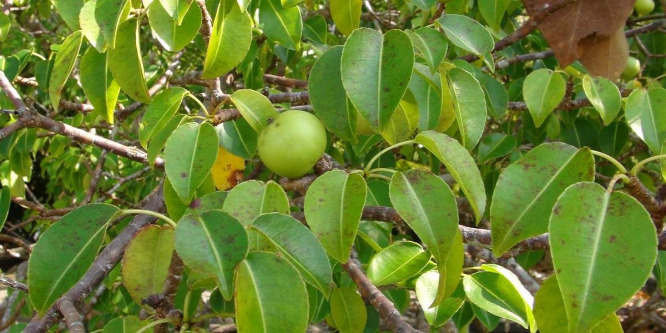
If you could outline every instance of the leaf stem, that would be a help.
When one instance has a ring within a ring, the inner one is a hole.
[[[166,216],[162,214],[155,212],[147,210],[137,209],[124,209],[126,210],[121,210],[118,214],[120,215],[118,216],[136,214],[141,214],[153,216],[166,222],[172,226],[175,229],[177,225],[173,220]]]
[[[384,175],[378,174],[368,174],[367,177],[370,178],[378,178],[383,179],[389,182],[391,181],[391,178],[388,177]]]
[[[617,181],[621,179],[624,183],[629,183],[630,181],[629,177],[627,175],[619,173],[620,174],[616,174],[610,181],[607,187],[607,192],[610,193],[612,192],[615,185]]]
[[[191,297],[192,291],[191,289],[188,289],[184,300],[183,313],[183,322],[187,323],[188,321],[189,323],[189,305]]]
[[[369,171],[368,170],[368,174],[372,174],[380,172],[388,172],[392,174],[397,172],[396,170],[385,168],[376,168]]]
[[[638,162],[630,171],[631,175],[636,176],[637,174],[643,166],[650,162],[662,159],[666,159],[666,154],[661,154],[644,159]]]
[[[626,174],[627,172],[626,168],[617,160],[611,156],[607,154],[594,150],[590,150],[590,151],[593,155],[601,157],[607,160],[616,166],[616,167],[621,174]]]
[[[147,331],[151,328],[162,324],[177,324],[178,320],[174,318],[163,318],[165,319],[160,319],[152,322],[143,327],[138,331],[135,333],[142,333]]]
[[[409,140],[403,142],[397,143],[388,147],[384,149],[378,153],[369,161],[364,170],[365,173],[368,174],[370,173],[370,169],[374,163],[380,156],[389,151],[402,146],[412,144],[416,142],[413,140]]]
[[[192,94],[188,92],[187,96],[194,100],[200,107],[202,110],[206,115],[206,117],[210,117],[210,115],[207,109],[201,101]]]

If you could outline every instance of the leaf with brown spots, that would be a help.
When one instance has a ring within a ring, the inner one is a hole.
[[[622,29],[627,19],[632,13],[635,0],[582,0],[570,3],[557,10],[542,20],[538,26],[553,50],[559,62],[561,67],[565,67],[577,59],[581,60],[592,74],[604,76],[610,79],[617,79],[625,64],[628,51],[624,34]],[[558,5],[563,0],[522,0],[529,15],[534,16],[545,8]]]

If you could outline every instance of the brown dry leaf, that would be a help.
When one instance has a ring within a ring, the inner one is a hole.
[[[578,45],[585,50],[580,59],[581,63],[585,66],[592,75],[603,76],[611,80],[615,80],[619,78],[626,65],[626,63],[629,53],[628,43],[624,33],[624,29],[620,27],[611,37],[595,38],[587,38],[582,40]]]
[[[621,49],[619,44],[626,43],[626,38],[618,33],[624,27],[626,20],[632,13],[635,0],[579,0],[561,8],[542,20],[538,26],[553,50],[560,66],[564,67],[576,60],[584,57],[589,60],[587,64],[592,64],[592,59],[599,59],[603,56],[615,56],[608,51],[612,49],[616,52]],[[544,8],[569,0],[522,0],[529,15],[533,16]],[[620,59],[615,59],[610,62],[614,73],[615,64]],[[595,66],[595,70],[599,70],[600,66]],[[599,72],[608,72],[608,70],[603,70]]]

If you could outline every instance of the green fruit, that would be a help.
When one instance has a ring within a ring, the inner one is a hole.
[[[654,10],[655,6],[655,4],[653,0],[637,0],[634,7],[638,15],[641,16],[646,15],[650,13]]]
[[[282,113],[275,117],[273,121],[260,132],[258,139],[258,154],[263,163],[272,171],[281,176],[291,178],[298,178],[309,172],[325,151],[327,142],[327,136],[324,126],[317,117],[307,112],[293,110]]]
[[[621,75],[621,78],[626,81],[633,79],[639,72],[641,67],[640,61],[639,60],[631,56],[627,58],[626,66]]]

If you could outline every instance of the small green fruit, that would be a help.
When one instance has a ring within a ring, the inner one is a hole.
[[[260,133],[258,139],[258,153],[261,160],[271,171],[281,176],[291,178],[298,178],[309,172],[325,151],[327,142],[327,136],[324,126],[317,117],[307,112],[292,110],[280,114],[267,126]]]
[[[621,75],[621,78],[626,81],[633,79],[639,72],[641,67],[640,61],[639,60],[631,56],[627,58],[626,66]]]
[[[654,10],[655,6],[655,4],[653,0],[637,0],[634,7],[638,15],[641,16],[649,14]]]

